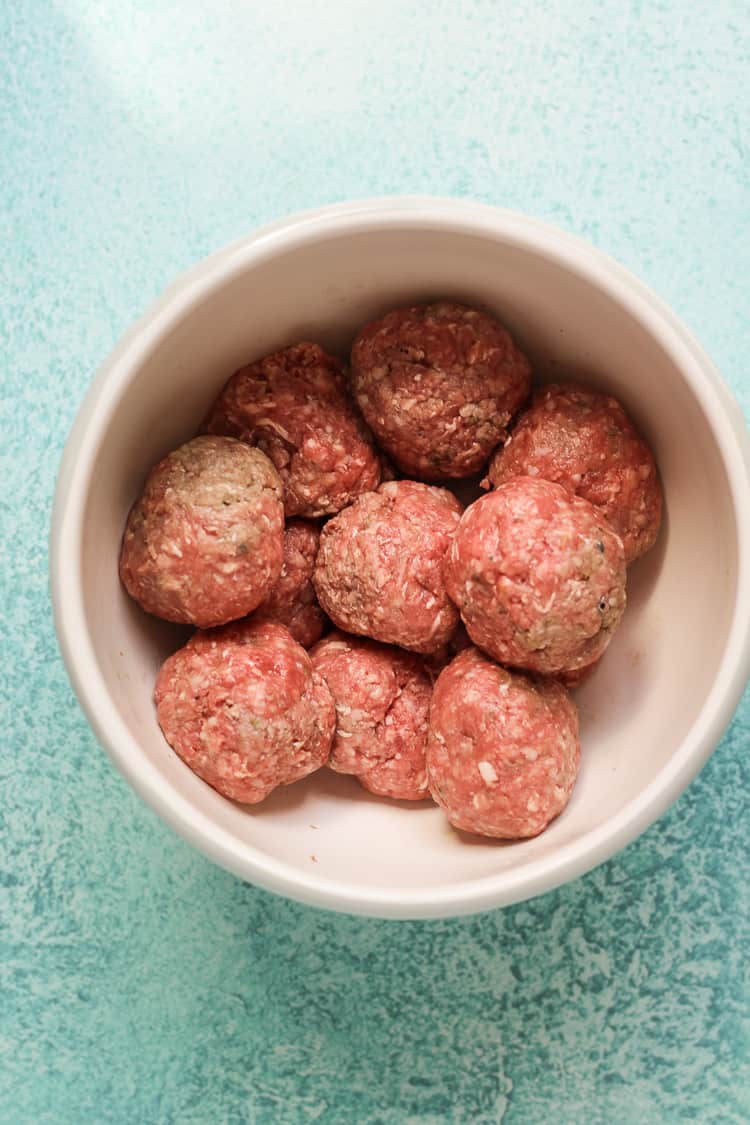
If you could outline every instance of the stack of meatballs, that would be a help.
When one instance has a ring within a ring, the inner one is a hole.
[[[393,310],[357,333],[348,367],[312,342],[293,345],[236,371],[213,403],[198,435],[156,464],[128,517],[120,555],[120,577],[128,593],[151,615],[196,627],[191,639],[163,663],[154,689],[158,720],[168,743],[197,775],[229,799],[250,804],[324,766],[353,776],[373,794],[405,801],[435,800],[455,828],[490,837],[517,839],[536,835],[566,807],[581,763],[577,710],[570,693],[600,660],[625,610],[626,567],[654,544],[661,523],[662,495],[654,459],[617,400],[574,383],[532,387],[531,365],[502,325],[486,312],[445,301]],[[464,508],[448,485],[459,482],[480,497]]]

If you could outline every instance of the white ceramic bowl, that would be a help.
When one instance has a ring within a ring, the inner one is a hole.
[[[206,260],[176,282],[124,338],[98,373],[75,423],[64,454],[55,499],[51,551],[52,593],[61,648],[78,697],[100,741],[133,787],[176,831],[221,865],[256,884],[312,904],[357,913],[396,917],[446,916],[504,905],[543,892],[594,867],[636,837],[674,801],[710,755],[736,706],[750,670],[750,505],[748,439],[741,413],[711,362],[671,311],[621,266],[574,238],[520,215],[465,202],[406,198],[347,203],[304,213],[264,228]],[[508,325],[543,377],[580,373],[621,398],[654,448],[666,492],[666,520],[658,545],[630,571],[628,612],[601,667],[579,695],[584,755],[580,778],[568,808],[539,838],[511,844],[471,840],[452,831],[437,807],[412,807],[368,796],[354,780],[323,771],[250,809],[228,802],[193,775],[167,746],[156,723],[151,693],[158,665],[178,641],[175,630],[140,613],[118,584],[117,560],[124,519],[152,463],[193,434],[210,400],[229,375],[244,362],[298,339],[311,338],[344,355],[358,325],[400,303],[446,296],[488,306]]]

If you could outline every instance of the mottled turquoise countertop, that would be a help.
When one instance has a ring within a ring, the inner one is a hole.
[[[47,588],[47,533],[54,479],[64,439],[92,373],[123,330],[174,275],[208,252],[287,211],[349,197],[422,192],[470,197],[526,211],[588,238],[643,276],[691,325],[750,413],[750,12],[746,0],[593,0],[532,2],[238,0],[3,0],[0,4],[0,161],[2,414],[0,536],[2,775],[0,858],[0,1119],[5,1123],[290,1123],[657,1125],[750,1121],[750,697],[746,699],[716,754],[677,805],[639,840],[594,873],[530,903],[465,920],[402,924],[334,916],[272,897],[222,872],[179,840],[133,795],[98,747],[73,698],[54,639]]]

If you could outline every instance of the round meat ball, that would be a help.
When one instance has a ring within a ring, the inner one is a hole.
[[[320,604],[334,623],[343,630],[423,653],[436,652],[448,641],[458,622],[458,612],[447,596],[441,566],[463,509],[453,495],[446,490],[410,481],[393,481],[380,486],[375,492],[368,493],[324,525],[313,580]]]
[[[405,800],[421,800],[429,797],[426,774],[425,749],[432,681],[419,657],[379,643],[334,632],[317,644],[310,654],[314,668],[325,680],[333,696],[336,708],[336,728],[328,766],[338,772],[355,775],[365,788],[378,795]]]
[[[314,343],[301,343],[286,348],[239,370],[232,376],[210,410],[202,428],[207,433],[229,434],[259,448],[268,455],[280,474],[284,487],[285,515],[316,517],[338,512],[360,494],[376,487],[380,480],[380,462],[369,435],[348,396],[342,364]]]
[[[351,378],[354,394],[364,417],[382,447],[404,472],[429,480],[467,477],[483,468],[495,447],[505,438],[507,425],[530,391],[531,365],[513,342],[510,335],[491,315],[455,303],[443,301],[432,304],[398,309],[360,330],[351,352]]]
[[[505,839],[518,839],[536,836],[567,806],[579,770],[580,754],[577,710],[565,689],[554,680],[537,679],[499,667],[474,648],[462,652],[439,676],[433,692],[427,748],[427,767],[430,792],[456,828],[479,835]]]
[[[300,519],[295,519],[287,522],[284,534],[283,563],[280,576],[267,598],[259,607],[253,616],[253,621],[273,621],[286,626],[295,640],[308,649],[319,640],[325,630],[326,618],[318,603],[312,581],[312,576],[319,546],[320,530],[316,524]]]
[[[574,670],[591,663],[604,652],[625,609],[625,566],[622,542],[598,509],[554,483],[531,477],[516,477],[476,501],[464,513],[446,559],[444,571],[448,593],[458,607],[472,641],[499,662],[545,674]]]
[[[197,775],[224,796],[249,805],[263,800],[274,788],[301,779],[326,764],[335,726],[335,710],[331,694],[324,680],[314,672],[309,656],[282,625],[248,621],[197,634],[164,662],[157,679],[154,695],[158,720],[167,742]]]
[[[149,474],[143,492],[129,513],[122,543],[119,566],[120,578],[126,590],[147,612],[167,620],[204,628],[219,625],[252,612],[267,596],[278,579],[282,567],[284,518],[281,481],[266,455],[230,437],[201,436],[169,453]]]
[[[488,481],[495,487],[515,476],[536,476],[555,482],[600,508],[623,542],[627,565],[643,554],[655,543],[661,523],[662,493],[653,456],[634,428],[620,403],[612,397],[574,384],[544,386],[536,391],[529,407],[519,418],[508,441],[495,455],[489,468]]]

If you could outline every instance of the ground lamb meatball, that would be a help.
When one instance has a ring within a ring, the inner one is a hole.
[[[284,558],[280,576],[271,592],[252,617],[254,621],[273,621],[286,626],[295,640],[306,648],[310,648],[324,633],[326,618],[318,603],[312,581],[312,576],[319,543],[320,529],[316,524],[300,519],[294,519],[287,522],[284,534]]]
[[[348,395],[341,362],[313,343],[299,343],[268,356],[234,373],[215,402],[203,424],[204,432],[231,435],[263,450],[275,465],[284,485],[285,515],[314,517],[335,513],[351,502],[356,496],[376,487],[380,480],[380,463],[369,436]]]
[[[167,742],[196,774],[226,797],[249,805],[265,799],[275,787],[296,781],[323,766],[327,760],[335,726],[335,709],[328,686],[313,670],[309,656],[282,625],[248,621],[197,634],[164,662],[157,679],[154,695],[158,720]]]
[[[170,453],[150,471],[142,494],[129,513],[123,538],[119,566],[120,578],[128,593],[148,612],[170,621],[204,627],[219,625],[252,612],[271,591],[282,568],[284,519],[281,482],[272,464],[261,451],[229,437],[205,436],[196,438]]]
[[[558,485],[537,478],[516,477],[475,502],[464,513],[446,559],[444,570],[447,591],[459,609],[472,641],[499,662],[546,674],[575,670],[591,663],[604,652],[625,609],[625,566],[622,542],[597,508]]]
[[[558,483],[601,509],[609,522],[622,539],[628,564],[646,552],[655,543],[661,523],[662,494],[654,458],[616,399],[574,384],[544,386],[535,392],[530,406],[520,417],[504,447],[496,453],[488,473],[489,483],[496,486],[515,476],[536,476]]]
[[[432,680],[419,657],[379,643],[334,632],[317,644],[310,654],[314,668],[325,680],[333,696],[336,708],[336,728],[328,766],[338,772],[355,775],[364,787],[377,795],[406,800],[428,799],[425,757],[428,715],[432,689]]]
[[[536,836],[564,809],[572,793],[580,762],[577,710],[561,684],[508,671],[487,659],[476,649],[467,649],[440,674],[433,693],[427,749],[428,779],[431,793],[456,828],[479,835],[507,839],[517,839]]]
[[[377,491],[368,493],[324,525],[313,580],[321,607],[340,629],[423,653],[435,653],[448,641],[458,623],[458,612],[447,596],[442,571],[443,560],[460,517],[461,507],[451,492],[411,481],[393,481],[380,486]]]
[[[362,329],[354,342],[351,357],[351,381],[356,400],[376,438],[396,464],[407,473],[429,480],[468,477],[482,469],[495,447],[505,438],[507,425],[530,391],[531,370],[527,359],[514,344],[508,332],[491,315],[444,300],[434,304],[398,309]]]

